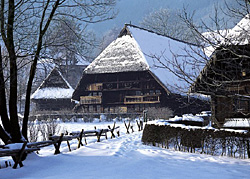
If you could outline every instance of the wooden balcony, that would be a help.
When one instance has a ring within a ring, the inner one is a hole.
[[[156,94],[157,95],[151,95],[135,96],[125,96],[124,100],[124,104],[141,104],[156,103],[160,103],[160,96]]]
[[[81,96],[80,99],[80,104],[101,104],[102,102],[102,97],[100,96]]]

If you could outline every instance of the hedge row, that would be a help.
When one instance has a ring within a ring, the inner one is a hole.
[[[250,140],[250,133],[242,133],[231,131],[220,130],[206,129],[189,129],[178,127],[173,127],[169,125],[163,126],[154,125],[146,125],[144,131],[143,130],[142,142],[147,145],[151,145],[155,146],[157,145],[168,149],[173,148],[179,151],[196,152],[213,155],[226,155],[231,157],[244,158],[250,158],[250,148],[249,144]]]

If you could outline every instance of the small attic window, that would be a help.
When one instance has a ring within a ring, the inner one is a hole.
[[[242,71],[242,76],[245,77],[246,75],[246,70],[244,68]]]

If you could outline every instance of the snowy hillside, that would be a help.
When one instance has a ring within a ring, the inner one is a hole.
[[[11,168],[6,168],[0,169],[0,178],[44,178],[48,179],[63,178],[89,178],[94,179],[98,178],[119,179],[123,178],[128,179],[134,178],[138,179],[169,178],[229,178],[249,178],[250,170],[250,160],[235,159],[231,158],[179,152],[143,145],[141,139],[142,132],[135,132],[132,134],[125,134],[125,128],[123,123],[118,123],[121,127],[121,136],[118,138],[105,140],[103,137],[100,143],[96,143],[96,138],[88,139],[88,145],[69,153],[66,142],[62,143],[61,155],[53,155],[54,150],[53,146],[47,147],[41,150],[39,155],[33,154],[28,156],[28,159],[24,161],[24,167],[15,170]],[[74,131],[82,128],[87,129],[93,129],[95,124],[99,128],[106,127],[111,123],[61,123],[61,129]],[[77,141],[71,141],[71,149],[76,149]],[[2,163],[1,158],[0,159],[0,163]]]

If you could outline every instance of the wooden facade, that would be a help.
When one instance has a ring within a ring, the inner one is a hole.
[[[169,90],[171,85],[176,87],[181,83],[179,79],[160,64],[157,60],[149,55],[163,56],[163,51],[168,58],[173,58],[174,51],[178,51],[181,55],[179,56],[185,56],[185,51],[182,49],[188,49],[191,45],[168,37],[157,34],[142,28],[127,24],[122,30],[118,38],[111,43],[83,72],[83,75],[74,92],[72,98],[77,104],[74,109],[76,112],[85,113],[121,113],[123,114],[140,113],[149,108],[168,108],[172,110],[174,115],[180,115],[184,113],[195,113],[208,109],[204,102],[198,99],[190,99],[186,96],[181,96],[180,94],[176,94]],[[169,86],[168,82],[172,83]]]
[[[75,111],[82,113],[142,113],[146,109],[152,107],[168,107],[173,111],[175,115],[179,115],[185,113],[194,113],[198,112],[204,108],[204,106],[195,107],[195,105],[188,104],[188,98],[180,95],[170,93],[166,87],[156,79],[153,74],[149,71],[141,71],[139,72],[130,72],[99,74],[84,74],[82,79],[79,84],[79,87],[75,91],[73,95],[74,100],[80,101],[80,103],[75,106]],[[197,100],[201,105],[203,102],[196,99],[192,99],[192,101]]]
[[[218,48],[214,53],[211,59],[205,67],[199,76],[194,84],[191,88],[192,93],[193,92],[205,94],[211,96],[211,102],[212,116],[213,120],[219,127],[223,126],[224,122],[229,119],[246,118],[250,118],[250,59],[249,61],[250,53],[250,45],[232,45]]]

